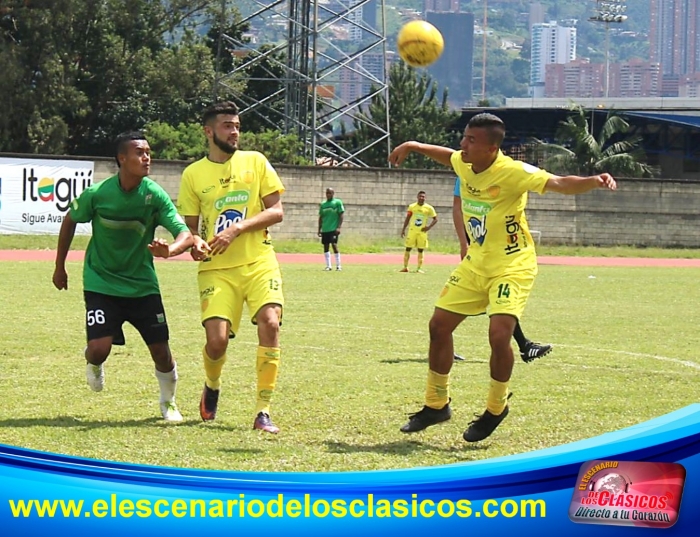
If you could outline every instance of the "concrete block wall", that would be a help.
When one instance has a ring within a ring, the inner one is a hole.
[[[566,196],[550,193],[542,196],[530,192],[527,214],[531,229],[540,231],[542,244],[620,245],[700,247],[700,182],[640,179],[622,179],[617,192],[597,191],[577,196]],[[284,239],[311,239],[316,237],[318,204],[325,199],[325,189],[330,186],[347,207],[346,222],[343,227],[344,233],[362,236],[369,239],[397,237],[400,232],[407,205],[415,201],[418,190],[426,190],[429,204],[436,208],[440,222],[431,232],[431,237],[454,238],[451,214],[454,175],[447,171],[439,171],[277,166],[277,170],[287,190],[284,196],[285,221],[273,230],[273,237]],[[177,196],[181,172],[188,163],[177,161],[154,161],[151,177],[164,187],[174,200]],[[113,159],[94,158],[96,181],[117,173]]]

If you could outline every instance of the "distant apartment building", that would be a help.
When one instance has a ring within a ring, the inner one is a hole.
[[[433,80],[437,82],[440,92],[447,88],[450,106],[458,108],[463,106],[472,101],[474,34],[474,13],[446,12],[435,12],[429,11],[425,13],[426,20],[432,24],[442,33],[445,44],[443,52],[440,58],[427,69]]]
[[[348,32],[350,40],[356,42],[360,42],[372,36],[365,28],[376,29],[377,13],[377,7],[376,0],[371,0],[362,6],[353,11],[348,14],[348,18],[351,22],[348,26]],[[361,0],[350,0],[350,6],[351,8],[361,3]]]
[[[544,23],[545,19],[545,9],[543,5],[539,2],[532,2],[529,7],[529,28],[531,29],[535,24],[539,24]]]
[[[700,72],[696,72],[683,78],[683,80],[679,81],[678,92],[678,97],[691,98],[700,98]]]
[[[460,0],[424,0],[424,13],[433,12],[438,12],[443,13],[447,12],[456,13],[460,11]]]
[[[649,35],[650,39],[650,61],[661,65],[662,76],[662,96],[677,96],[682,78],[700,71],[700,0],[651,0],[651,15]]]
[[[531,31],[531,61],[530,84],[530,94],[534,97],[543,97],[545,93],[546,66],[550,64],[565,64],[574,61],[576,56],[576,27],[560,26],[558,22],[534,24]]]
[[[605,63],[591,63],[586,59],[580,59],[566,64],[550,64],[546,66],[545,97],[560,98],[597,98],[605,96]],[[610,65],[610,80],[609,97],[659,97],[661,92],[661,77],[659,64],[638,59],[634,59],[629,61]]]

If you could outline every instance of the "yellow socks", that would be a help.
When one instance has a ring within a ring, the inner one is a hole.
[[[417,264],[417,269],[420,270],[422,266],[424,257],[424,252],[418,252],[417,260],[418,266]]]
[[[202,351],[206,381],[205,379],[206,384],[210,389],[219,390],[221,385],[220,379],[222,370],[227,358],[225,354],[217,360],[214,360],[208,356],[205,346]]]
[[[449,374],[439,374],[429,369],[426,391],[425,402],[426,406],[435,409],[442,409],[449,401]]]
[[[409,263],[410,257],[410,251],[405,251],[404,254],[404,268],[407,268]]]
[[[494,415],[500,415],[506,407],[508,396],[508,382],[500,382],[491,378],[486,407],[489,412]]]
[[[259,346],[257,352],[257,396],[255,414],[262,412],[269,414],[271,396],[274,391],[279,367],[281,352],[279,348],[272,348]]]

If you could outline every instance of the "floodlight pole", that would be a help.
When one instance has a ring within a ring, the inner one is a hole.
[[[605,24],[605,88],[604,95],[607,99],[609,95],[609,89],[610,45],[609,28],[611,23],[621,23],[628,19],[625,14],[626,8],[626,0],[596,0],[596,14],[588,19],[589,21],[596,22],[601,22]]]

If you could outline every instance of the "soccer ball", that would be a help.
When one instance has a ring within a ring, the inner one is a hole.
[[[399,32],[397,39],[398,52],[402,59],[409,65],[413,67],[425,67],[436,61],[442,53],[444,46],[444,41],[442,36],[438,29],[428,22],[419,20],[415,20],[404,25]]]

